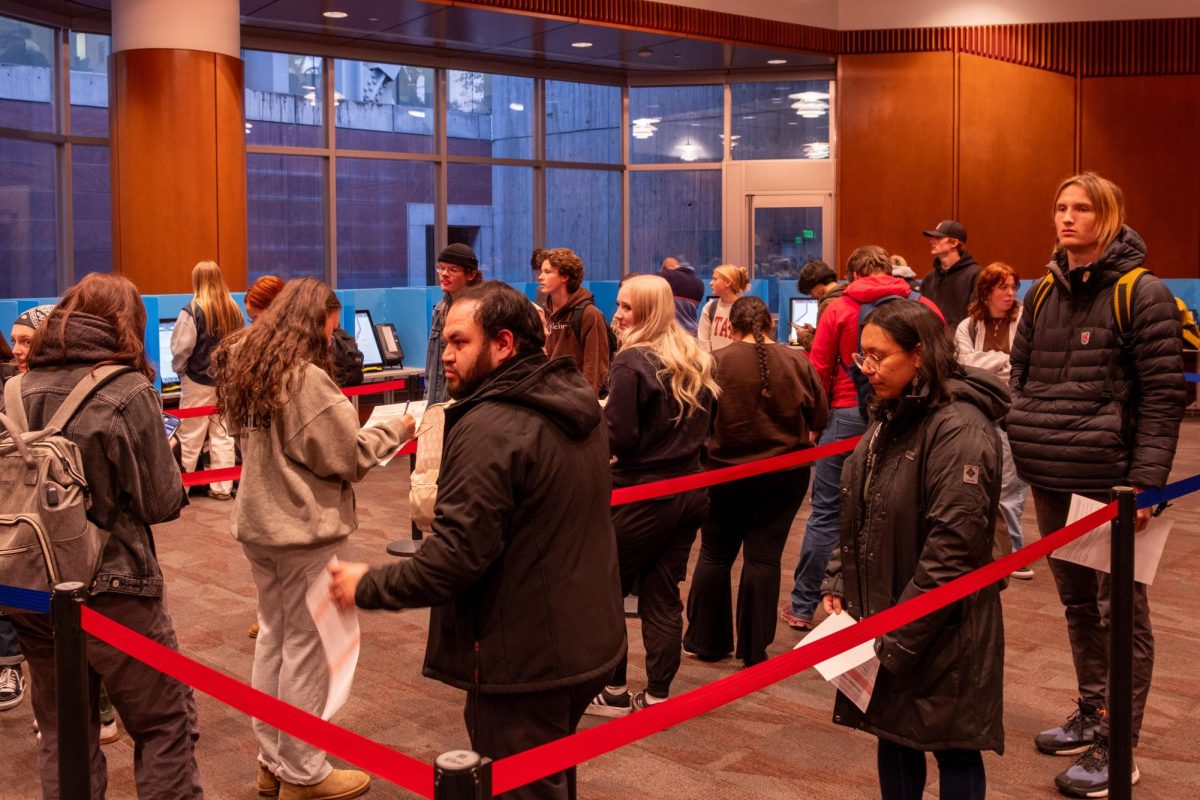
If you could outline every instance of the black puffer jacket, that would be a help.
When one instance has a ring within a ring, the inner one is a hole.
[[[1132,327],[1129,347],[1122,353],[1113,310],[1114,286],[1122,274],[1145,263],[1145,245],[1137,233],[1125,226],[1107,251],[1088,268],[1069,271],[1063,255],[1047,266],[1056,284],[1033,320],[1032,291],[1026,298],[1026,313],[1021,316],[1011,354],[1013,407],[1006,421],[1014,460],[1020,475],[1035,486],[1063,492],[1104,492],[1121,482],[1143,487],[1161,487],[1168,479],[1185,404],[1180,322],[1171,292],[1155,276],[1144,275],[1135,286],[1131,313]]]
[[[469,690],[477,667],[479,691],[497,693],[533,692],[580,684],[611,671],[624,651],[624,621],[610,509],[609,446],[595,394],[568,357],[548,361],[540,353],[504,363],[474,394],[446,409],[444,446],[432,532],[414,558],[369,571],[357,587],[356,604],[367,609],[433,606],[423,674]]]
[[[842,478],[839,545],[829,562],[821,593],[842,597],[845,612],[862,619],[929,591],[992,561],[992,539],[1001,481],[1000,445],[993,424],[1007,409],[1007,390],[995,376],[969,367],[965,376],[950,382],[955,401],[932,409],[926,395],[911,396],[873,421],[845,465]],[[834,722],[864,730],[889,741],[920,750],[962,749],[1003,751],[1002,705],[1004,646],[999,590],[995,583],[943,609],[923,617],[881,638],[876,646],[882,663],[873,697],[865,715],[840,693],[836,698]]]

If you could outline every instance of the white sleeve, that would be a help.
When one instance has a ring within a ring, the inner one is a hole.
[[[698,342],[702,350],[706,352],[711,352],[712,316],[713,306],[715,301],[710,300],[704,307],[702,312],[697,331],[698,335]]]

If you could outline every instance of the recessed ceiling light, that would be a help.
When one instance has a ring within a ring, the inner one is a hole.
[[[409,109],[407,113],[411,116],[417,118],[426,118],[426,113],[424,110],[416,109]]]
[[[575,48],[589,48],[593,46],[592,42],[581,41],[571,43],[571,46]]]
[[[347,17],[349,13],[338,11],[327,11],[322,13],[326,18],[335,19],[342,19]]]
[[[376,17],[368,17],[368,22],[378,22],[380,18]]]
[[[525,106],[521,103],[515,102],[511,102],[508,106],[511,111],[520,112],[525,110]]]
[[[651,57],[653,55],[653,51],[649,48],[643,48],[638,51],[637,55],[640,57],[645,58]]]
[[[784,59],[771,59],[766,62],[770,65],[783,65],[789,63]]]

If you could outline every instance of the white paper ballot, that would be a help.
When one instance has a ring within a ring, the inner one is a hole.
[[[1061,547],[1051,554],[1052,558],[1082,565],[1104,572],[1111,572],[1111,523],[1106,523]],[[1173,522],[1162,517],[1154,517],[1143,531],[1135,534],[1134,547],[1134,572],[1136,582],[1152,585]],[[1068,514],[1067,525],[1073,523],[1102,508],[1105,504],[1073,494]]]
[[[420,431],[421,420],[427,405],[426,401],[417,401],[409,403],[402,403],[379,405],[374,408],[371,415],[363,426],[365,428],[376,427],[386,420],[396,419],[408,413],[413,416],[415,425],[414,430]],[[394,453],[380,460],[379,466],[385,466],[395,457]]]
[[[306,592],[306,603],[316,625],[325,653],[329,674],[329,687],[326,704],[321,719],[328,720],[343,706],[349,695],[359,655],[360,645],[360,633],[356,610],[341,611],[334,603],[330,593],[331,575],[323,569]]]
[[[865,712],[872,696],[879,668],[879,662],[874,649],[874,641],[870,640],[817,664],[816,669],[822,676],[856,705],[861,710]],[[797,649],[839,631],[855,625],[856,621],[847,611],[829,616],[796,645]]]

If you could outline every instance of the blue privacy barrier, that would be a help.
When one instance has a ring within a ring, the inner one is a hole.
[[[5,607],[40,613],[49,613],[51,593],[47,592],[8,586],[0,584],[0,607]]]

